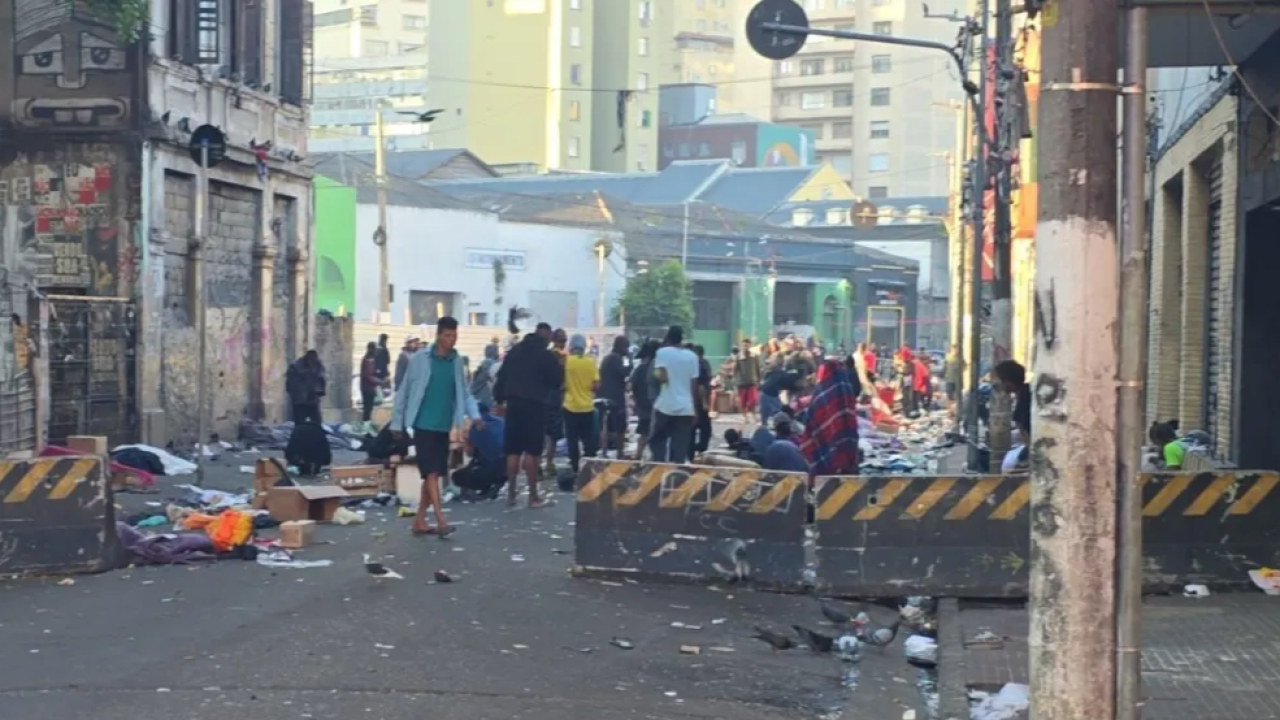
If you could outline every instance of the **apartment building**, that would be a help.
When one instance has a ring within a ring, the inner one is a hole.
[[[819,162],[828,162],[847,178],[856,193],[869,198],[946,195],[949,190],[949,169],[960,116],[952,105],[964,96],[953,60],[938,51],[810,36],[799,55],[777,63],[758,56],[746,41],[744,28],[735,28],[735,89],[738,105],[766,108],[753,112],[777,122],[802,126],[815,134]],[[802,0],[813,25],[879,35],[947,41],[954,40],[957,26],[943,19],[925,18],[922,6],[909,0]],[[936,0],[928,5],[934,15],[963,10],[963,0]],[[737,0],[737,10],[744,19],[754,2]]]
[[[673,83],[716,84],[718,88],[716,111],[724,113],[740,112],[759,113],[760,109],[737,108],[734,77],[734,27],[736,20],[734,0],[687,0],[675,3],[674,70]]]
[[[432,143],[428,132],[432,127],[398,111],[422,111],[426,109],[426,91],[428,6],[427,0],[384,0],[353,6],[346,0],[321,0],[315,4],[313,20],[316,43],[316,55],[313,79],[312,149],[316,151],[371,151],[374,145],[376,108],[383,108],[388,149],[428,149]],[[440,129],[446,130],[448,122],[442,120]]]
[[[437,139],[437,146],[465,147],[495,166],[529,162],[544,170],[617,171],[651,169],[656,165],[658,89],[672,74],[673,0],[489,0],[483,1],[431,0],[428,42],[428,76],[431,106],[445,109],[457,122],[446,139]]]

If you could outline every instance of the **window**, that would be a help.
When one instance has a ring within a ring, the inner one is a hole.
[[[843,177],[848,178],[852,176],[852,159],[850,155],[846,153],[845,154],[833,155],[826,158],[832,167]]]
[[[201,64],[216,64],[221,61],[220,16],[218,0],[197,0],[196,11],[198,34],[198,41],[196,63]]]
[[[649,89],[649,77],[648,73],[639,73],[637,76],[637,89],[641,91],[645,91]]]
[[[852,136],[852,123],[849,121],[838,121],[832,123],[832,139],[850,139]]]
[[[569,44],[573,47],[581,47],[582,43],[581,30],[577,25],[570,28],[569,37]]]
[[[715,7],[720,8],[725,8],[727,4],[727,0],[715,0]]]
[[[652,111],[648,110],[642,110],[638,122],[638,126],[642,128],[649,128],[652,124]]]
[[[705,142],[700,142],[698,146],[698,150],[697,152],[698,156],[703,158],[710,157],[711,153],[710,143]]]
[[[641,56],[649,56],[649,39],[646,37],[642,37],[638,39],[638,54]]]
[[[824,60],[820,59],[802,60],[800,66],[800,74],[803,76],[811,76],[822,75],[824,72]]]
[[[871,139],[886,139],[890,137],[890,121],[880,120],[878,121],[871,121],[869,134]]]
[[[824,125],[820,123],[816,124],[810,124],[800,125],[801,130],[807,130],[813,133],[814,139],[822,139],[824,135]]]
[[[678,157],[682,158],[686,158],[690,157],[690,147],[689,143],[681,143],[678,147]]]
[[[422,43],[411,43],[402,42],[398,43],[399,53],[404,54],[419,53],[423,51],[426,46]]]
[[[880,88],[874,88],[871,90],[870,103],[872,107],[888,107],[891,103],[890,88],[884,87]]]
[[[402,15],[402,28],[406,30],[412,30],[427,29],[427,17],[418,15]]]
[[[889,73],[892,68],[891,56],[886,54],[872,55],[871,69],[874,74],[882,74]]]
[[[821,109],[826,107],[826,92],[802,92],[800,98],[800,108],[803,110]]]
[[[581,114],[581,109],[580,102],[576,100],[572,100],[569,105],[568,115],[570,120],[575,121],[580,120]]]
[[[776,76],[783,76],[793,74],[795,70],[795,63],[790,60],[775,62],[774,71]]]
[[[868,170],[873,173],[888,172],[890,165],[890,159],[888,153],[875,153],[868,156]]]
[[[675,148],[673,144],[669,143],[664,143],[662,146],[662,153],[663,157],[669,159],[675,157]]]
[[[850,89],[842,89],[833,91],[833,107],[851,107],[853,104],[853,91]]]
[[[869,186],[867,195],[869,199],[884,199],[889,197],[888,186]]]
[[[823,9],[825,5],[824,0],[804,0],[804,8],[809,11],[815,11]]]
[[[653,5],[651,0],[640,0],[638,7],[638,18],[642,26],[647,27],[651,21],[653,16]]]
[[[367,5],[359,8],[359,18],[362,23],[376,25],[378,21],[377,14],[377,5]]]
[[[884,7],[890,5],[890,0],[872,0],[872,7]]]
[[[843,58],[835,58],[833,64],[833,72],[838,73],[843,73],[852,72],[854,69],[854,59],[851,57],[847,57]]]
[[[284,102],[301,106],[305,100],[310,100],[310,85],[311,69],[309,59],[312,53],[313,41],[310,3],[303,0],[281,0],[277,17],[277,31],[279,95]]]
[[[889,21],[879,21],[873,23],[873,34],[883,36],[892,36],[893,23]]]
[[[731,158],[735,164],[741,166],[745,164],[747,159],[747,144],[745,141],[738,140],[731,142]]]
[[[570,9],[574,11],[580,11],[582,8],[582,0],[570,0],[569,5]]]
[[[570,66],[570,82],[575,85],[581,85],[583,81],[582,78],[582,65],[575,63]]]
[[[374,57],[387,56],[389,53],[389,42],[380,40],[366,40],[363,44],[363,55],[367,57]]]
[[[567,153],[570,158],[578,158],[580,155],[580,141],[578,137],[569,137],[567,145]]]
[[[791,93],[787,92],[780,92],[777,96],[777,105],[782,107],[791,106]]]

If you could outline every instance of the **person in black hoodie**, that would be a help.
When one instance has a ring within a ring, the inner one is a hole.
[[[504,450],[507,460],[508,505],[515,506],[518,475],[522,464],[528,478],[530,508],[539,508],[546,504],[538,495],[538,460],[544,448],[547,419],[550,413],[549,400],[558,397],[564,382],[564,370],[555,352],[548,348],[552,333],[549,324],[539,323],[535,332],[527,335],[508,352],[498,371],[493,390],[494,400],[505,407],[505,421]]]
[[[308,351],[288,368],[286,375],[286,391],[292,405],[294,423],[300,423],[306,421],[320,422],[320,402],[326,391],[325,369],[315,349]]]

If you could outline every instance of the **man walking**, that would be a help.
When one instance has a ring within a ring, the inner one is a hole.
[[[759,402],[759,386],[761,379],[761,372],[760,359],[753,351],[753,343],[751,339],[745,337],[741,343],[741,350],[735,368],[739,410],[744,416],[748,423],[753,423]]]
[[[499,368],[493,390],[495,401],[505,406],[505,429],[504,444],[507,466],[508,505],[515,506],[517,499],[517,481],[522,464],[525,471],[529,487],[529,507],[538,509],[546,504],[538,495],[538,460],[544,449],[547,421],[552,409],[548,402],[558,397],[563,387],[564,371],[557,354],[547,347],[552,335],[551,327],[545,323],[539,323],[535,332],[527,335],[509,351]]]
[[[437,322],[436,341],[424,352],[418,353],[411,359],[404,382],[404,402],[395,403],[391,425],[395,433],[402,433],[412,426],[417,463],[423,480],[421,495],[413,525],[414,535],[436,534],[443,539],[456,529],[447,525],[442,506],[440,479],[448,477],[452,433],[466,439],[471,420],[479,419],[478,407],[470,394],[462,361],[456,349],[458,321],[446,315]],[[435,514],[436,526],[434,530],[427,525],[426,512],[429,506]]]
[[[662,347],[658,350],[654,363],[654,371],[660,387],[658,397],[654,405],[654,417],[649,445],[654,461],[682,463],[689,461],[693,429],[696,419],[695,397],[698,391],[699,361],[694,352],[683,347],[683,328],[674,324],[668,330]]]
[[[388,347],[389,335],[385,334],[380,334],[374,359],[375,371],[380,385],[388,390],[391,390],[391,355]]]

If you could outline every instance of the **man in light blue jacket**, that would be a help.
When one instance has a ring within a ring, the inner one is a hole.
[[[395,404],[391,425],[392,432],[400,436],[412,427],[416,459],[423,482],[420,499],[413,526],[414,535],[437,534],[442,540],[456,529],[447,525],[442,506],[440,478],[448,478],[452,431],[464,438],[472,420],[478,420],[480,416],[477,405],[470,393],[463,362],[455,348],[458,334],[458,320],[445,316],[437,322],[436,341],[424,352],[416,353],[410,361],[402,387],[402,393]],[[437,525],[434,529],[427,525],[426,512],[428,505],[433,510]]]

